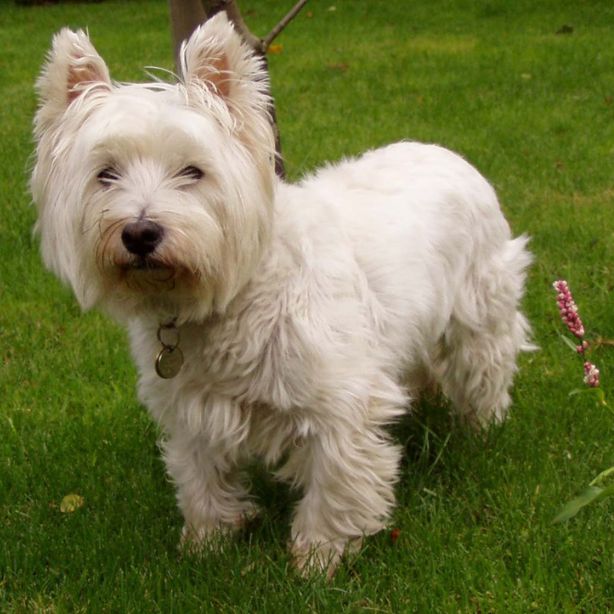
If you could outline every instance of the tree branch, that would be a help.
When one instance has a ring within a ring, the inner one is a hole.
[[[302,9],[309,0],[299,0],[294,6],[280,21],[265,38],[261,40],[263,46],[265,51],[267,50],[272,42],[294,18]]]
[[[256,52],[260,54],[264,54],[272,42],[285,28],[304,7],[308,0],[299,0],[292,8],[264,38],[260,38],[251,32],[243,19],[236,0],[201,0],[207,18],[224,9],[229,17],[247,44]]]

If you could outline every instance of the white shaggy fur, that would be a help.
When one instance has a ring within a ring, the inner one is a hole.
[[[34,123],[38,157],[31,180],[45,264],[71,286],[84,309],[99,305],[126,324],[139,374],[139,396],[166,431],[165,458],[185,519],[184,540],[197,545],[239,525],[257,510],[241,478],[241,467],[249,457],[258,456],[304,493],[292,522],[291,546],[299,567],[332,569],[346,548],[383,527],[393,506],[400,451],[389,439],[385,427],[407,410],[411,392],[427,380],[437,380],[462,417],[477,426],[505,419],[517,354],[527,343],[528,325],[518,309],[529,259],[525,238],[512,239],[492,188],[476,170],[458,156],[437,146],[403,142],[328,167],[292,186],[275,179],[273,167],[274,145],[267,112],[268,88],[265,72],[221,12],[197,31],[184,47],[180,84],[119,85],[111,82],[105,65],[83,32],[60,31],[38,83],[41,104]],[[175,318],[186,363],[174,379],[161,379],[154,370],[158,327]],[[152,254],[134,255],[121,237],[127,223],[152,220],[164,233]]]

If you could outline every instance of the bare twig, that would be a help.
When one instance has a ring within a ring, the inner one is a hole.
[[[294,6],[280,21],[262,41],[265,52],[267,50],[272,42],[302,9],[309,0],[299,0]]]

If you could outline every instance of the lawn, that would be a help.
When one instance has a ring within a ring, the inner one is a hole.
[[[0,8],[0,195],[0,610],[4,612],[531,612],[614,612],[614,500],[589,506],[568,523],[551,524],[561,507],[614,461],[614,348],[602,347],[590,355],[598,365],[608,408],[590,394],[569,395],[582,387],[582,360],[563,343],[551,282],[560,277],[569,280],[590,337],[614,338],[614,5],[611,1],[403,0],[313,0],[277,41],[283,46],[269,59],[287,169],[293,180],[324,162],[403,138],[437,143],[458,151],[476,165],[495,186],[515,234],[529,233],[535,258],[524,305],[541,351],[522,357],[511,419],[482,439],[446,426],[444,400],[426,398],[394,432],[407,450],[391,531],[369,539],[361,554],[340,569],[333,581],[302,580],[292,573],[285,547],[294,495],[253,467],[254,490],[267,510],[260,524],[219,551],[200,558],[178,555],[181,520],[157,447],[158,432],[134,394],[136,376],[123,332],[99,313],[81,314],[71,294],[42,267],[31,231],[35,216],[27,188],[35,98],[32,86],[54,31],[63,26],[86,27],[117,80],[144,80],[143,66],[173,67],[166,1],[63,3],[26,9],[5,1]],[[244,0],[240,3],[251,29],[264,35],[292,2]],[[72,512],[61,504],[67,495],[80,496]]]

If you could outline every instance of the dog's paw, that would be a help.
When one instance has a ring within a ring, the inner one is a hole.
[[[229,537],[251,524],[260,514],[260,507],[250,501],[245,504],[242,511],[229,521],[218,519],[211,519],[197,523],[190,523],[186,522],[182,530],[179,547],[183,553],[194,555],[199,554],[206,550],[221,551]]]
[[[357,553],[362,545],[362,537],[328,539],[315,537],[310,538],[299,533],[289,545],[294,566],[303,577],[307,578],[319,574],[325,575],[328,580],[332,579],[344,555]]]

